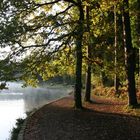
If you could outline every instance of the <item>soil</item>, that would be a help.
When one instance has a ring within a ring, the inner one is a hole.
[[[24,133],[24,140],[139,140],[140,138],[140,118],[135,116],[133,116],[125,112],[124,111],[123,109],[126,104],[126,102],[124,102],[116,100],[108,99],[97,97],[97,96],[92,99],[94,99],[92,103],[84,103],[84,107],[86,107],[82,110],[77,110],[73,108],[73,97],[69,96],[71,97],[66,97],[62,99],[52,103],[44,106],[40,109],[37,111],[27,119],[27,124]]]

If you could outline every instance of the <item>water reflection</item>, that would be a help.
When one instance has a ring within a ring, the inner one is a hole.
[[[28,111],[26,112],[33,110],[31,109],[39,107],[51,101],[61,97],[66,96],[69,92],[69,90],[59,89],[35,89],[37,90],[33,90],[29,93],[33,93],[31,94],[25,93],[23,97],[24,97],[25,105],[25,111]]]
[[[0,114],[1,112],[0,119],[0,140],[5,140],[9,137],[10,131],[13,127],[15,123],[17,118],[25,117],[25,112],[28,112],[35,108],[37,108],[51,101],[56,99],[67,95],[71,90],[71,89],[66,87],[60,88],[49,87],[41,88],[43,87],[34,88],[30,87],[22,88],[22,83],[8,82],[9,88],[10,89],[6,90],[7,89],[0,91]]]

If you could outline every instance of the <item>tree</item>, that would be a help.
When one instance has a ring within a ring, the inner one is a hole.
[[[90,17],[91,13],[90,15],[91,10],[91,6],[89,6],[90,4],[89,2],[86,7],[86,26],[88,34],[87,37],[87,41],[88,39],[87,44],[87,56],[88,60],[87,65],[86,76],[85,91],[85,101],[90,102],[91,100],[91,96],[90,98],[91,94],[91,61],[90,63],[92,56],[91,58],[92,50],[91,35],[90,29],[91,31],[90,25],[91,27],[90,23],[91,21],[90,22],[91,18]]]
[[[137,103],[136,93],[135,80],[135,67],[136,63],[135,58],[135,47],[134,49],[132,45],[131,30],[130,23],[129,8],[129,2],[128,0],[124,0],[123,3],[124,10],[123,14],[124,20],[124,29],[126,36],[125,41],[126,39],[126,53],[127,57],[126,64],[127,77],[128,81],[128,92],[129,102],[128,100],[129,105],[136,105]]]
[[[59,82],[62,83],[62,80],[66,80],[64,79],[65,77],[68,78],[69,76],[69,81],[64,81],[69,83],[71,78],[73,82],[74,81],[75,69],[74,70],[75,66],[74,51],[75,50],[71,50],[75,48],[65,48],[65,49],[54,54],[50,57],[45,55],[43,56],[38,55],[37,56],[38,52],[35,52],[30,55],[24,59],[23,63],[22,61],[20,67],[22,67],[22,78],[25,82],[25,84],[35,86],[40,82],[38,81],[47,81],[51,79],[58,79],[59,77],[61,78]],[[72,82],[71,82],[72,84],[74,83]]]
[[[82,76],[81,78],[82,74],[82,43],[83,39],[84,27],[84,12],[82,2],[81,0],[78,0],[79,17],[79,18],[77,30],[79,35],[76,38],[76,57],[77,55],[76,60],[76,76],[75,91],[74,95],[75,99],[75,108],[82,108],[81,94],[82,84]]]
[[[117,58],[118,52],[118,44],[117,29],[117,3],[114,3],[114,67],[115,71],[114,80],[115,94],[116,96],[118,94],[119,90],[119,80],[117,70],[118,56]]]
[[[115,28],[115,44],[115,48],[120,49],[121,43],[120,39],[122,35],[118,36],[118,39],[116,39],[117,35],[121,32],[121,27],[117,24],[118,29],[116,31],[116,24],[113,23],[116,22],[116,16],[120,16],[118,9],[113,11],[114,2],[113,0],[109,1],[103,0],[99,1],[93,0],[81,1],[83,0],[50,0],[46,1],[40,0],[28,0],[22,1],[14,0],[10,1],[6,0],[0,5],[1,6],[0,17],[1,15],[0,32],[0,43],[2,47],[9,46],[12,52],[9,56],[10,60],[19,60],[23,64],[26,69],[24,74],[30,75],[30,79],[29,83],[32,83],[34,79],[35,81],[39,75],[40,76],[45,79],[60,73],[58,69],[60,69],[61,61],[58,60],[58,56],[67,49],[71,48],[76,51],[75,56],[76,62],[74,61],[76,66],[75,71],[75,94],[74,92],[75,106],[77,108],[82,108],[82,99],[81,95],[82,81],[82,67],[83,57],[87,56],[86,57],[87,64],[85,62],[87,72],[86,89],[86,93],[85,100],[90,101],[91,81],[91,71],[98,76],[102,74],[102,79],[104,86],[112,86],[114,75],[121,71],[116,77],[116,85],[117,85],[117,79],[120,75],[120,73],[124,73],[122,64],[121,59],[119,59],[122,54],[120,53],[116,56],[116,49],[115,52],[115,57],[114,54],[114,33]],[[124,30],[123,28],[124,38],[123,36],[124,46],[128,49],[126,50],[127,56],[126,60],[127,68],[127,73],[129,84],[129,100],[130,104],[136,104],[135,95],[135,76],[134,78],[135,64],[132,62],[135,61],[135,52],[132,46],[132,39],[131,34],[129,10],[128,1],[124,1],[123,24]],[[87,52],[87,55],[83,55],[83,51]],[[115,58],[115,71],[114,68],[114,56]],[[91,70],[91,62],[94,67]],[[116,86],[116,92],[117,91],[119,86]],[[121,5],[120,1],[116,2]],[[114,22],[112,19],[114,18]]]
[[[2,33],[0,38],[2,46],[9,45],[13,51],[12,57],[16,57],[20,54],[24,54],[29,51],[31,52],[36,51],[41,52],[36,55],[44,56],[42,55],[50,56],[58,51],[62,50],[66,47],[71,46],[75,41],[76,50],[75,48],[76,54],[76,70],[75,93],[75,108],[82,108],[81,95],[82,81],[81,83],[82,63],[82,41],[84,29],[84,19],[83,0],[57,0],[49,1],[45,2],[41,0],[39,1],[33,0],[25,1],[21,1],[13,0],[5,3],[7,6],[2,7],[3,11],[2,12],[3,15],[7,15],[3,19],[3,24],[1,24],[1,31]],[[77,11],[78,15],[74,20],[72,10]],[[57,11],[53,10],[58,7]]]
[[[140,12],[139,13],[140,5],[140,1],[138,0],[137,1],[137,6],[138,4],[137,9],[138,12],[137,17],[137,27],[138,35],[138,39],[139,41],[138,41],[140,45]],[[138,81],[139,85],[139,89],[140,87],[140,46],[139,47],[139,56],[138,54],[139,58],[138,62],[139,66],[138,64],[139,74],[138,73],[139,77],[139,79],[138,77],[139,83]]]

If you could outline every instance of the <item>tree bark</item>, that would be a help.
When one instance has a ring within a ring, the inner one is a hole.
[[[140,11],[139,13],[140,5],[140,0],[137,0],[137,28],[138,40],[138,44],[140,44]],[[138,46],[139,48],[138,57],[139,55],[138,66],[139,71],[138,76],[139,74],[138,83],[138,87],[140,90],[140,46]]]
[[[137,103],[136,91],[135,76],[135,67],[136,63],[135,58],[135,47],[134,49],[132,45],[131,30],[130,23],[129,8],[129,2],[128,0],[124,0],[123,2],[124,10],[123,15],[124,19],[124,23],[126,39],[126,56],[127,54],[126,63],[127,78],[128,80],[128,99],[129,97],[128,104],[131,105],[136,105]]]
[[[91,68],[89,65],[88,68],[86,75],[86,85],[85,96],[85,100],[86,102],[90,102],[91,100]]]
[[[91,46],[92,48],[91,43],[90,36],[91,38],[90,31],[90,6],[86,6],[86,19],[87,29],[88,35],[87,36],[88,40],[87,38],[88,41],[87,50],[88,64],[87,65],[86,78],[85,89],[86,87],[85,92],[85,100],[86,102],[90,102],[91,100],[91,65],[90,61],[91,57]]]
[[[140,42],[140,10],[139,12],[140,8],[140,0],[137,0],[137,27],[136,31],[137,29],[138,39],[139,44]],[[140,46],[139,47],[140,49]]]
[[[84,13],[81,0],[78,1],[79,15],[79,23],[77,27],[77,31],[78,33],[76,37],[76,81],[74,94],[75,104],[75,108],[80,109],[82,108],[81,91],[82,87],[82,46],[83,34],[83,30],[84,26],[83,28],[84,18]]]
[[[116,4],[114,4],[114,65],[115,69],[114,82],[115,91],[115,95],[117,95],[119,90],[119,80],[117,70],[117,19],[116,8]]]
[[[124,50],[124,64],[126,68],[127,63],[127,59],[126,50],[126,37],[125,30],[124,17],[123,12],[124,14],[124,9],[123,7],[122,14],[122,46]]]

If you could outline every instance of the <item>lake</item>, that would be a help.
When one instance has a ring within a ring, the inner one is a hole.
[[[21,88],[22,84],[21,82],[8,82],[7,84],[9,88],[10,89],[5,89],[0,91],[0,133],[0,140],[8,140],[10,136],[10,133],[12,129],[15,125],[16,121],[16,119],[21,118],[25,118],[26,116],[26,112],[28,112],[34,109],[42,106],[45,104],[62,97],[66,96],[72,89],[72,88],[66,86],[64,87],[60,86],[62,87],[48,86],[34,88],[32,87]]]

